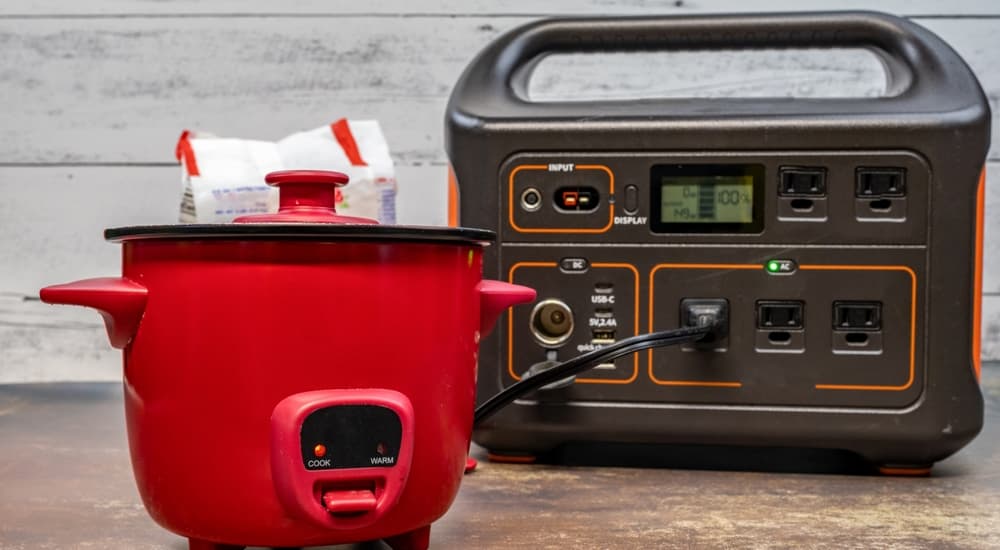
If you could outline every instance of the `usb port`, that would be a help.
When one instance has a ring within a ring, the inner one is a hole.
[[[609,318],[613,318],[614,313],[612,308],[596,308],[594,312],[594,318],[602,318],[606,319]]]
[[[615,343],[615,330],[594,330],[592,333],[592,338],[591,343],[595,345],[605,345]]]
[[[595,284],[594,289],[595,293],[602,294],[611,294],[614,287],[612,283],[601,282]]]

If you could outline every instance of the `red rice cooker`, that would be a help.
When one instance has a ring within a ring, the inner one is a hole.
[[[396,550],[427,548],[431,523],[444,514],[457,493],[465,465],[473,419],[478,341],[507,307],[536,298],[533,289],[482,279],[482,249],[495,237],[491,232],[473,229],[382,226],[371,220],[337,215],[334,209],[335,187],[347,183],[346,175],[331,172],[291,171],[268,174],[267,182],[281,188],[279,213],[239,217],[234,224],[145,226],[108,229],[104,237],[123,244],[123,276],[92,279],[41,289],[43,302],[93,307],[102,314],[112,345],[123,350],[125,410],[132,465],[144,506],[160,525],[189,539],[191,550],[241,548],[245,546],[311,546],[384,539]]]

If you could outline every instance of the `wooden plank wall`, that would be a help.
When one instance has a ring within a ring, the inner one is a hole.
[[[9,0],[0,4],[0,245],[0,381],[116,379],[120,356],[107,346],[97,314],[82,309],[46,307],[37,301],[37,288],[54,282],[118,273],[118,250],[99,239],[103,227],[139,223],[172,223],[176,218],[180,175],[171,151],[179,131],[187,127],[221,134],[270,140],[344,116],[381,120],[400,172],[399,216],[403,223],[443,223],[445,160],[442,144],[443,110],[451,86],[474,53],[500,33],[540,16],[567,14],[682,14],[803,9],[800,1],[669,0],[575,1],[397,0],[367,3],[308,0],[285,4],[258,0],[94,0],[90,2]],[[577,79],[539,78],[532,91],[542,96],[578,89],[601,94],[610,79],[625,88],[642,88],[644,80],[662,83],[653,92],[702,95],[767,94],[813,95],[838,89],[868,95],[878,87],[868,80],[875,74],[844,55],[770,54],[747,62],[722,56],[682,57],[658,65],[665,77],[649,79],[650,67],[632,62],[603,68],[591,59],[569,59]],[[810,3],[810,9],[879,9],[911,17],[948,40],[977,72],[997,114],[1000,102],[1000,3],[986,0],[868,2],[843,0]],[[984,356],[1000,360],[1000,188],[990,184],[988,207],[985,341]],[[1000,184],[1000,153],[995,143],[990,156],[989,181]]]

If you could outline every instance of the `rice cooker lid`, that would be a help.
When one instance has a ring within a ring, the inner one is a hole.
[[[382,225],[375,219],[340,215],[335,211],[336,189],[349,182],[348,175],[330,171],[292,170],[268,173],[264,180],[270,185],[279,188],[279,212],[240,216],[227,224],[184,224],[132,226],[107,229],[104,234],[106,239],[115,242],[150,239],[304,239],[367,241],[424,242],[486,245],[495,240],[495,233],[487,230],[466,228]]]

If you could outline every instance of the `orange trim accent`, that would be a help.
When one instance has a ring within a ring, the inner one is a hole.
[[[569,234],[604,233],[612,227],[614,220],[614,204],[609,201],[609,217],[608,222],[604,227],[597,229],[586,228],[582,229],[562,228],[521,228],[514,220],[514,175],[523,170],[548,170],[548,165],[521,165],[514,168],[511,172],[508,179],[508,212],[509,223],[514,230],[521,233],[544,233]],[[601,170],[607,173],[609,177],[609,195],[614,196],[614,174],[607,165],[594,165],[576,165],[574,170]]]
[[[358,146],[350,129],[347,118],[342,118],[330,125],[332,134],[343,150],[349,161],[354,166],[367,166],[360,153]]]
[[[447,223],[449,227],[458,227],[459,223],[459,210],[458,201],[459,189],[456,175],[451,164],[449,162],[448,169],[447,207]]]
[[[890,476],[913,477],[925,477],[930,475],[932,468],[930,467],[911,468],[891,467],[879,467],[878,469],[881,474]]]
[[[537,457],[533,455],[508,455],[489,453],[488,451],[487,457],[490,462],[516,464],[531,464],[537,462]]]
[[[717,381],[699,381],[677,380],[661,380],[656,378],[651,375],[651,378],[654,383],[664,386],[683,387],[709,387],[732,388],[742,388],[742,382]]]
[[[915,356],[917,313],[917,277],[914,271],[906,266],[846,265],[800,265],[799,270],[836,271],[903,271],[910,275],[911,281],[911,312],[909,372],[907,381],[902,385],[895,386],[885,385],[857,385],[835,384],[816,384],[814,388],[825,390],[893,391],[904,391],[910,388],[915,380]]]
[[[189,139],[192,133],[188,130],[184,130],[178,140],[175,150],[175,158],[180,162],[183,158],[183,163],[189,176],[199,176],[200,173],[194,152]]]
[[[606,268],[614,269],[619,268],[630,269],[635,276],[634,309],[635,313],[634,326],[634,334],[639,335],[639,281],[640,275],[637,269],[630,264],[622,263],[606,263],[596,262],[589,267],[597,269]],[[632,375],[626,379],[577,378],[575,382],[586,384],[600,384],[619,385],[630,384],[638,378],[639,364],[639,357],[637,352],[634,356],[634,367]],[[507,352],[508,360],[508,374],[517,381],[522,378],[515,373],[513,367],[513,315],[508,315],[508,348]],[[538,267],[555,268],[559,265],[554,262],[520,262],[513,265],[509,271],[508,282],[513,283],[514,272],[521,267]]]
[[[655,285],[654,278],[655,273],[661,269],[763,269],[761,265],[755,264],[689,264],[668,263],[664,264],[656,264],[650,273],[649,322],[649,333],[654,331],[654,289]],[[655,377],[653,366],[653,352],[651,348],[648,352],[648,376],[655,384],[663,386],[686,387],[707,387],[742,388],[742,383],[738,381],[702,381],[680,380],[662,380]]]
[[[974,371],[978,381],[981,377],[981,350],[983,265],[985,190],[986,167],[981,172],[978,184],[976,214],[975,249],[974,279],[973,288],[973,315],[972,356]]]

